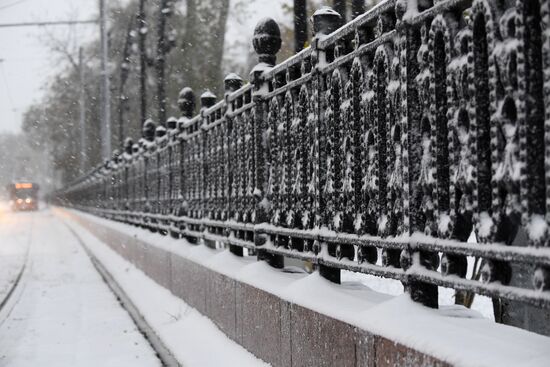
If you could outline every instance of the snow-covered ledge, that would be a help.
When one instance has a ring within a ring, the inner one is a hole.
[[[225,334],[261,359],[275,366],[378,366],[429,365],[492,366],[496,365],[547,366],[550,360],[550,338],[512,327],[494,323],[461,306],[442,306],[439,310],[429,309],[411,301],[407,295],[395,297],[379,293],[357,283],[332,284],[316,274],[289,273],[278,270],[252,257],[238,257],[227,251],[218,251],[202,246],[193,245],[128,225],[107,220],[80,212],[64,211],[71,219],[76,221],[159,284],[212,320]]]

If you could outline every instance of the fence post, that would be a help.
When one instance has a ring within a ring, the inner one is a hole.
[[[188,87],[184,87],[179,93],[177,102],[181,113],[181,117],[178,121],[178,127],[180,131],[183,131],[183,124],[188,120],[193,117],[193,115],[195,108],[195,97],[194,93],[192,89]]]
[[[164,123],[161,122],[155,129],[155,150],[154,154],[155,156],[156,170],[155,168],[156,173],[154,178],[156,182],[156,194],[155,192],[156,199],[154,202],[154,209],[153,207],[154,214],[158,215],[163,213],[163,208],[162,197],[163,195],[161,183],[162,181],[162,155],[161,157],[162,152],[160,144],[163,137],[167,135],[167,130]],[[162,220],[156,219],[152,222],[154,222],[156,226],[159,233],[166,236],[167,232],[162,228]]]
[[[180,195],[183,199],[176,210],[177,217],[188,216],[189,202],[189,172],[185,172],[185,162],[188,158],[187,153],[187,143],[185,139],[181,139],[180,144],[179,166],[180,184]],[[177,102],[182,116],[178,120],[177,125],[178,131],[181,133],[185,132],[185,123],[192,118],[195,110],[195,95],[193,91],[190,87],[185,87],[179,92]],[[188,236],[182,236],[190,243],[197,243],[196,238]],[[185,224],[179,224],[179,231],[185,229]]]
[[[134,144],[132,138],[127,137],[124,142],[124,157],[123,162],[124,166],[123,173],[123,178],[124,182],[123,191],[124,200],[123,209],[125,212],[130,210],[130,190],[128,182],[129,182],[129,168],[131,161],[133,153],[133,148]],[[126,223],[128,220],[127,213],[123,213]]]
[[[200,108],[201,122],[200,127],[202,131],[201,136],[201,172],[200,203],[199,217],[204,218],[208,213],[208,204],[209,200],[208,195],[209,176],[208,173],[211,168],[207,159],[206,158],[210,148],[208,145],[207,133],[205,127],[208,122],[204,114],[205,110],[213,106],[216,102],[217,97],[209,90],[207,90],[200,96],[201,110]],[[203,239],[203,243],[208,247],[215,249],[216,245],[215,241]],[[200,227],[203,232],[205,230],[204,225]]]
[[[417,148],[421,140],[421,118],[420,101],[416,78],[420,71],[420,66],[417,59],[417,54],[421,44],[420,27],[408,24],[403,18],[405,13],[412,9],[407,9],[408,6],[417,6],[409,3],[402,3],[396,6],[398,41],[398,48],[401,67],[401,83],[404,87],[401,91],[401,111],[404,124],[403,129],[406,133],[403,144],[404,158],[405,194],[408,199],[404,208],[405,216],[405,227],[410,233],[424,230],[419,213],[421,204],[418,198],[422,188],[417,184],[420,176],[420,152]],[[438,286],[408,277],[403,286],[413,300],[426,306],[434,308],[438,308]],[[401,252],[398,265],[406,271],[412,266],[420,266],[432,270],[438,269],[439,257],[436,253],[406,249]],[[390,264],[398,260],[392,258],[388,251],[385,261]]]
[[[323,77],[319,71],[318,66],[326,62],[326,50],[318,48],[318,42],[321,37],[329,34],[336,30],[342,23],[342,16],[330,7],[322,7],[315,12],[312,17],[314,36],[312,43],[312,47],[314,51],[314,65],[312,65],[319,90],[318,101],[319,109],[316,111],[318,124],[318,135],[316,136],[319,146],[319,155],[316,162],[319,176],[323,176],[323,170],[327,169],[323,166],[326,161],[326,142],[325,137],[326,131],[322,131],[322,127],[331,123],[331,121],[322,122],[324,113],[321,102],[322,98],[321,90],[323,89]],[[316,228],[326,225],[321,218],[332,217],[332,215],[325,215],[325,209],[324,204],[321,199],[321,194],[323,182],[318,182],[316,193]],[[340,269],[319,264],[318,269],[321,276],[334,283],[340,283],[341,271]],[[325,248],[327,254],[334,255],[336,246],[335,244],[320,243],[317,240],[314,244],[314,251],[321,251]]]
[[[225,77],[224,82],[224,98],[226,103],[225,118],[226,124],[228,128],[227,136],[223,139],[230,139],[231,135],[231,130],[230,130],[233,126],[233,120],[232,122],[231,112],[233,112],[233,104],[228,100],[228,96],[232,93],[237,90],[243,85],[243,81],[241,77],[234,73],[230,73]],[[241,246],[231,245],[230,243],[229,248],[230,252],[238,256],[243,256],[243,249]],[[237,237],[234,230],[230,229],[228,233],[233,234],[229,237]],[[228,199],[228,206],[232,202]],[[229,208],[227,208],[227,212],[230,212]],[[232,159],[230,156],[230,160]]]
[[[269,82],[263,78],[264,71],[273,67],[276,62],[276,54],[280,50],[281,44],[280,30],[278,25],[272,18],[266,18],[258,22],[254,31],[253,44],[255,51],[258,55],[258,63],[252,70],[250,74],[250,80],[254,87],[252,96],[255,104],[254,113],[254,144],[255,168],[254,166],[255,186],[254,194],[255,200],[255,218],[254,223],[257,224],[268,222],[268,205],[265,198],[266,189],[265,170],[265,148],[263,142],[266,126],[267,104],[263,97],[265,93],[269,91]],[[284,268],[284,257],[280,255],[271,254],[260,248],[267,243],[267,235],[255,229],[254,234],[254,242],[258,249],[257,254],[258,260],[264,260],[270,265],[277,268]]]
[[[153,229],[150,225],[151,219],[148,215],[148,213],[151,213],[152,209],[150,201],[150,194],[151,196],[149,181],[148,172],[150,172],[150,153],[151,147],[154,141],[155,135],[155,131],[156,127],[154,123],[151,119],[148,119],[144,122],[142,131],[143,139],[143,145],[144,169],[144,173],[142,178],[144,187],[144,197],[145,201],[143,211],[145,214],[143,222],[144,222],[144,227],[148,229]]]

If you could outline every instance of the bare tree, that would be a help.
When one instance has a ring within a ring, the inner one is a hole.
[[[128,97],[125,92],[125,86],[129,75],[130,67],[130,58],[133,29],[135,20],[135,16],[131,16],[129,20],[122,53],[122,57],[120,67],[119,94],[119,108],[118,110],[119,114],[118,118],[119,128],[118,136],[119,140],[119,147],[122,149],[125,136],[124,127],[124,114],[128,107]]]
[[[155,66],[157,77],[157,96],[156,96],[158,104],[158,117],[159,123],[164,123],[166,120],[166,82],[165,78],[166,60],[166,56],[170,51],[173,46],[173,42],[167,37],[166,30],[166,25],[168,17],[172,14],[172,9],[173,1],[169,0],[160,0],[157,28],[157,51],[156,55]]]
[[[75,25],[70,25],[67,29],[66,33],[61,37],[53,33],[52,28],[46,27],[42,27],[42,33],[40,37],[41,41],[49,48],[51,52],[61,58],[62,62],[68,62],[75,71],[79,69],[78,55],[79,53],[79,46],[75,43],[76,35]],[[76,16],[69,19],[76,19]]]

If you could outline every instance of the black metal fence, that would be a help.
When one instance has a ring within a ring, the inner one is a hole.
[[[458,300],[469,292],[550,309],[550,255],[548,226],[550,209],[550,52],[549,2],[533,0],[503,1],[449,1],[407,1],[385,1],[342,27],[340,15],[329,8],[319,9],[312,18],[315,35],[311,47],[277,65],[275,61],[281,42],[278,25],[268,18],[257,25],[252,43],[260,58],[247,83],[233,73],[225,79],[225,96],[219,103],[211,93],[202,94],[200,114],[193,116],[195,97],[188,87],[178,95],[182,116],[156,128],[150,121],[145,124],[143,137],[136,145],[128,140],[124,152],[58,193],[58,198],[68,205],[197,243],[201,241],[225,243],[238,256],[247,248],[272,265],[281,267],[285,257],[310,261],[328,279],[339,282],[341,268],[400,280],[414,300],[432,307],[438,307],[437,286],[455,288]],[[478,258],[483,264],[480,279],[467,279],[467,256]],[[474,230],[479,243],[465,242]]]

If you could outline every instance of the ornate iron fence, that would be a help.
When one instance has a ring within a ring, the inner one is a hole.
[[[414,300],[432,307],[438,307],[437,286],[450,287],[462,294],[470,292],[545,308],[550,308],[550,252],[549,246],[550,176],[550,107],[549,1],[524,0],[495,2],[454,0],[427,2],[389,0],[382,3],[342,27],[340,15],[327,7],[313,14],[314,37],[311,47],[277,65],[275,61],[281,42],[278,25],[271,19],[262,20],[255,29],[253,43],[260,60],[251,72],[249,85],[233,73],[225,79],[225,96],[219,103],[210,92],[202,94],[200,114],[193,116],[195,98],[190,88],[183,88],[178,100],[182,113],[180,120],[169,119],[165,128],[146,122],[143,137],[137,144],[127,141],[125,151],[57,194],[64,204],[189,240],[225,243],[238,256],[246,248],[278,268],[286,257],[310,261],[329,279],[338,283],[341,269],[401,280]],[[467,279],[467,256],[479,258],[483,264],[480,279]],[[532,285],[513,280],[519,276],[531,278]],[[479,243],[465,242],[474,230]]]

